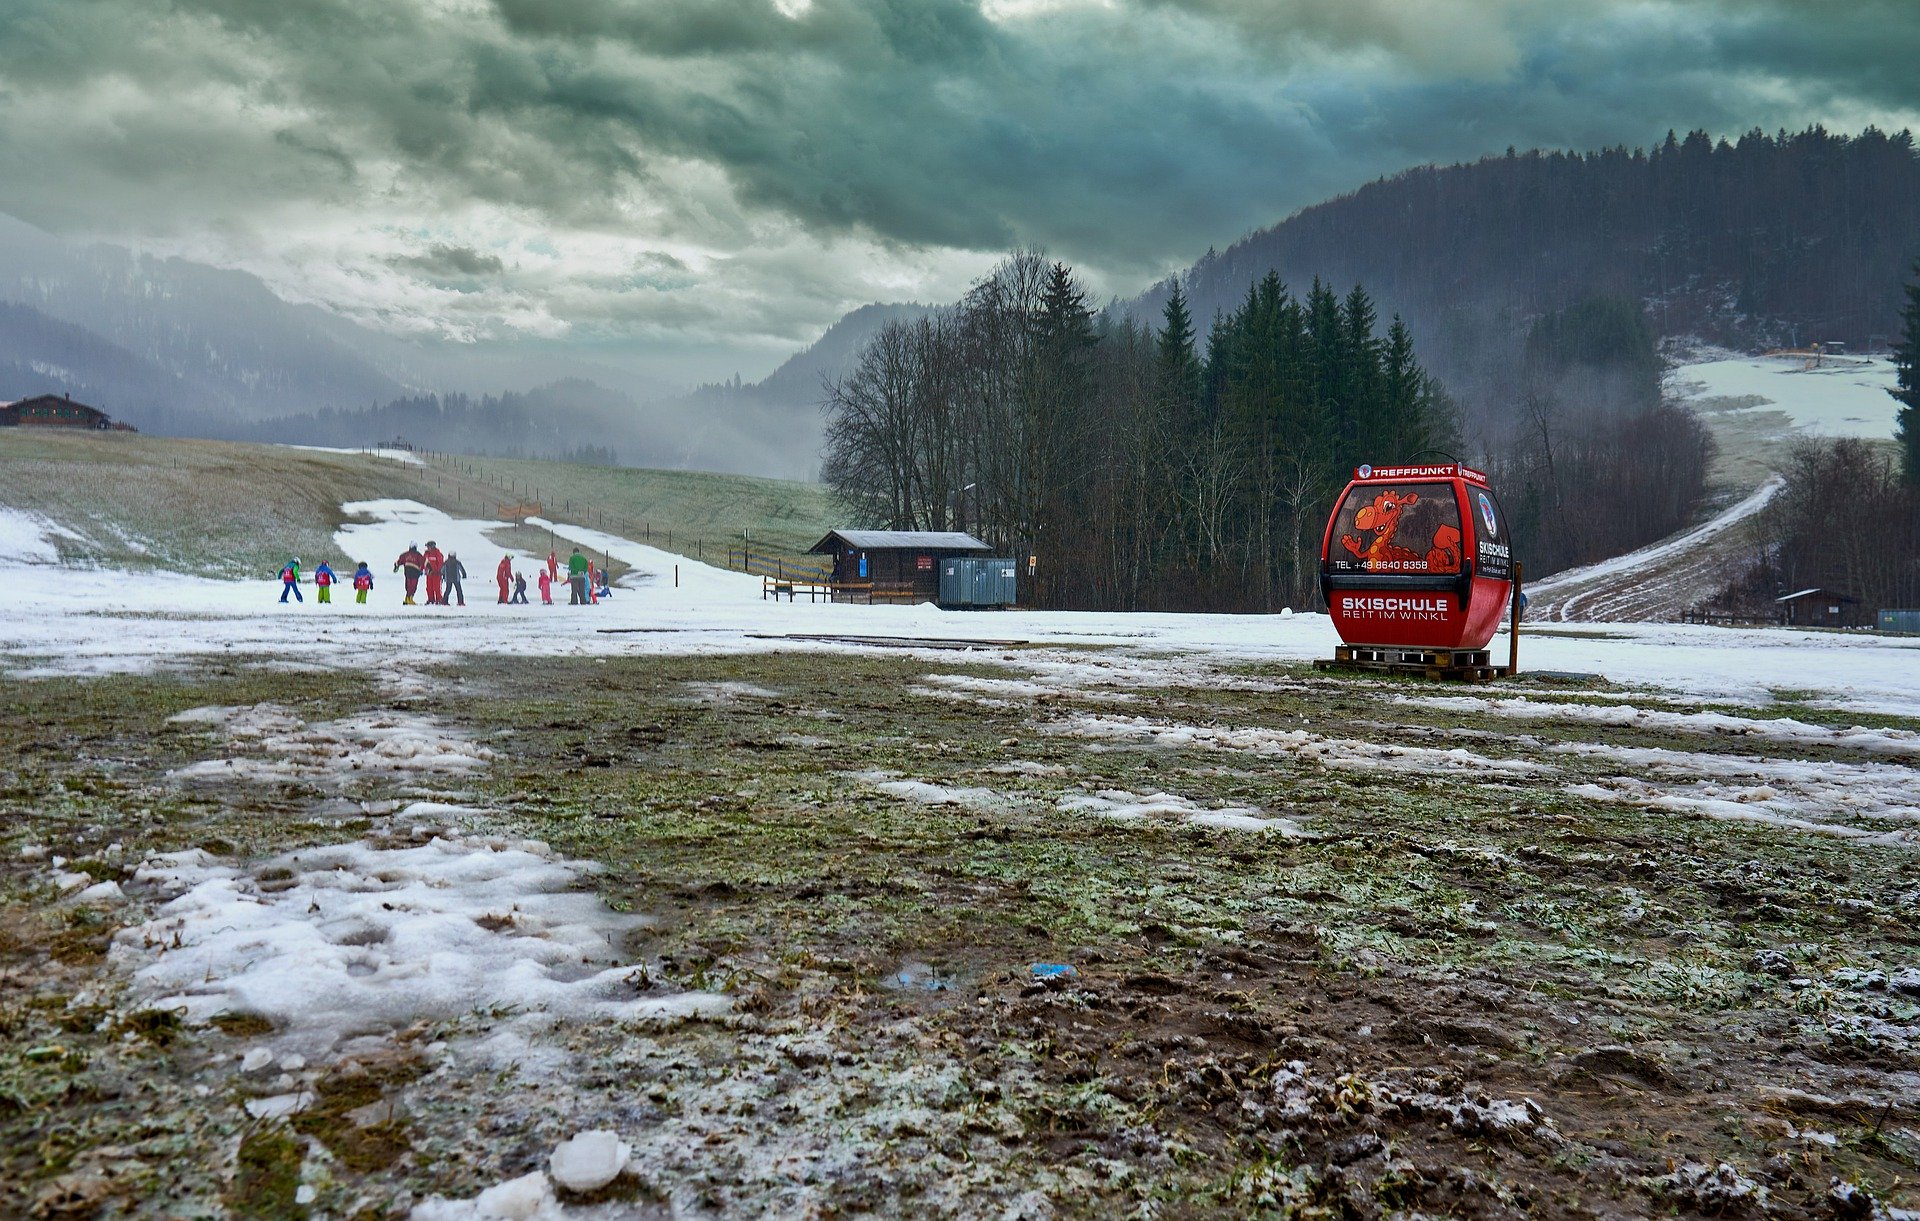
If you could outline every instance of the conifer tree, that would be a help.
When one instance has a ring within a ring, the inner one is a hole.
[[[1184,292],[1176,278],[1163,313],[1163,326],[1158,338],[1157,390],[1163,417],[1170,422],[1177,436],[1187,436],[1195,426],[1198,402],[1201,391],[1201,367],[1195,348],[1195,336]]]
[[[1899,444],[1904,482],[1911,487],[1920,487],[1920,262],[1915,263],[1916,280],[1906,286],[1906,304],[1903,311],[1903,336],[1894,353],[1897,371],[1897,386],[1890,393],[1902,404],[1896,416],[1896,438]]]

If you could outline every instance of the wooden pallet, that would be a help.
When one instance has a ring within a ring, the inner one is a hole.
[[[1327,670],[1341,669],[1405,675],[1437,680],[1481,682],[1504,676],[1507,669],[1491,664],[1489,650],[1439,649],[1398,646],[1339,645],[1334,659],[1319,659],[1314,662],[1316,669]]]

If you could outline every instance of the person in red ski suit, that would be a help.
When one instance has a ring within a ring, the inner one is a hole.
[[[548,568],[543,568],[538,571],[538,584],[541,597],[544,605],[552,605],[552,576]],[[550,565],[554,558],[550,555],[549,559]]]
[[[587,569],[588,593],[588,601],[590,605],[597,605],[598,595],[597,591],[600,583],[599,570],[589,560]]]
[[[499,592],[498,603],[503,604],[509,603],[509,589],[512,573],[511,556],[503,556],[496,570],[496,576]]]
[[[546,563],[547,580],[543,585],[543,590],[550,589],[551,582],[558,580],[559,563],[557,557],[557,550],[550,550]]]
[[[403,605],[416,605],[415,597],[424,563],[424,559],[415,545],[410,543],[409,548],[399,556],[392,569],[397,572],[404,570],[405,593]]]
[[[426,596],[429,605],[443,605],[442,586],[442,574],[445,563],[445,556],[431,539],[423,553],[423,565],[426,577]]]

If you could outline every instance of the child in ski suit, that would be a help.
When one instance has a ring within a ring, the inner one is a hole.
[[[368,595],[373,585],[373,579],[368,563],[361,561],[353,577],[352,583],[356,593],[356,603],[363,606],[367,601]]]
[[[330,604],[330,590],[335,581],[334,575],[328,564],[323,561],[314,569],[313,580],[317,590],[317,602],[321,604]]]
[[[514,588],[512,597],[510,601],[514,604],[528,604],[528,599],[526,595],[526,579],[524,574],[515,573],[514,578]]]
[[[285,603],[290,593],[297,602],[303,602],[304,598],[298,587],[300,560],[295,556],[280,572],[280,578],[283,583],[283,591],[279,601]]]
[[[552,575],[548,568],[544,567],[538,570],[538,586],[544,605],[552,605]]]
[[[443,573],[442,606],[447,605],[450,596],[457,600],[457,605],[465,607],[463,581],[468,573],[455,553],[448,553]]]

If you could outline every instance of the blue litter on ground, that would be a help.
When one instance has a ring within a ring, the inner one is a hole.
[[[1076,968],[1068,964],[1040,963],[1032,963],[1030,967],[1030,972],[1036,979],[1059,979],[1077,976]]]

